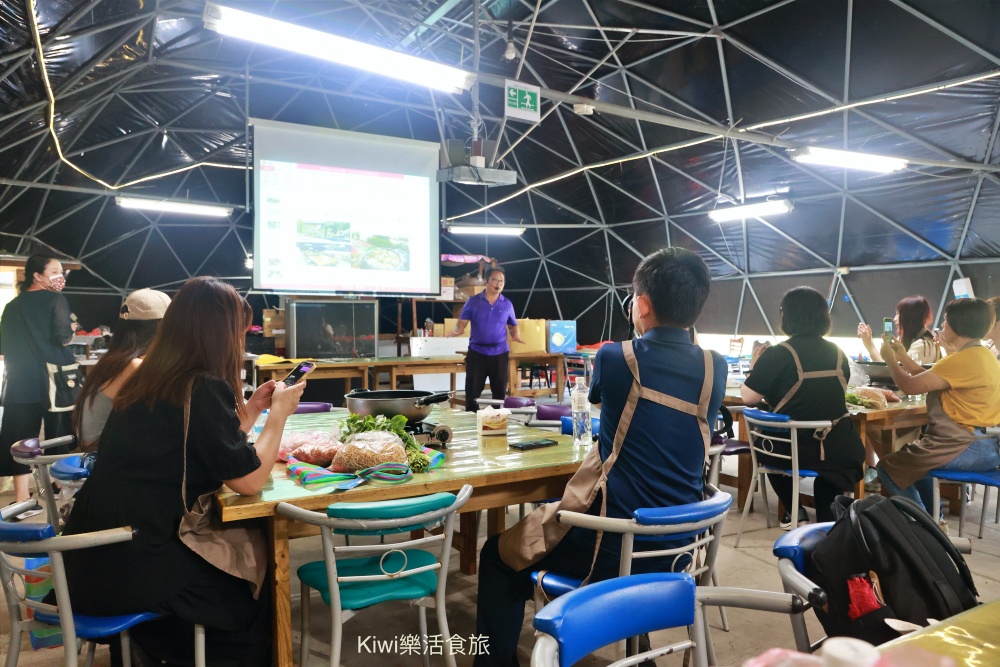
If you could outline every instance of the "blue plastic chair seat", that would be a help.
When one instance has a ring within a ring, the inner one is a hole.
[[[83,467],[81,457],[74,455],[57,461],[49,467],[49,475],[54,479],[62,481],[77,481],[81,479],[89,478],[90,471]]]
[[[933,478],[960,483],[981,484],[996,487],[1000,487],[1000,470],[980,471],[965,471],[945,470],[933,470],[928,474]]]
[[[566,666],[574,664],[597,649],[623,639],[667,628],[690,626],[694,623],[696,585],[691,575],[684,573],[656,573],[617,578],[591,584],[558,598],[536,613],[533,624],[536,629],[553,637],[558,644],[560,664]]]
[[[833,522],[825,522],[796,528],[782,536],[776,541],[773,547],[773,555],[778,558],[791,560],[798,572],[806,574],[807,559],[818,543],[822,541],[834,524]]]
[[[380,581],[344,582],[340,584],[341,608],[352,610],[361,609],[384,601],[413,599],[435,595],[437,584],[437,574],[434,569],[407,577]],[[324,561],[316,561],[301,566],[297,572],[299,579],[312,589],[319,591],[325,604],[331,605],[330,590]],[[379,557],[336,559],[337,571],[339,577],[382,575]],[[411,569],[435,564],[437,560],[432,553],[420,549],[404,550],[407,559],[406,568]],[[390,574],[403,567],[403,557],[396,552],[386,556],[383,565]]]
[[[546,572],[542,580],[541,588],[547,597],[552,598],[563,596],[579,588],[582,584],[583,580],[570,577],[551,572]],[[531,578],[533,583],[538,587],[538,578],[541,571],[531,572]]]
[[[765,473],[780,473],[791,474],[791,468],[771,467],[761,464],[761,466],[764,470]],[[815,478],[819,476],[819,473],[815,471],[803,469],[800,468],[798,472],[799,476],[805,478]]]
[[[84,639],[94,639],[116,634],[129,629],[141,623],[161,618],[160,614],[148,612],[115,616],[101,617],[73,614],[77,637]],[[35,611],[34,618],[40,622],[59,627],[60,621],[58,614],[52,614]]]
[[[22,543],[33,542],[57,536],[54,529],[50,524],[34,523],[11,523],[4,521],[0,523],[0,542],[11,542]]]

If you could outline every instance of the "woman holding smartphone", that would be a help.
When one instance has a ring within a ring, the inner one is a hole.
[[[907,351],[909,357],[919,365],[935,363],[945,355],[936,342],[930,326],[934,320],[929,301],[923,296],[916,295],[906,297],[898,303],[893,321],[895,325],[897,335],[895,336]],[[872,361],[879,362],[884,361],[874,340],[871,327],[865,323],[860,323],[856,333],[862,341]],[[892,338],[893,331],[882,332]]]
[[[211,562],[178,534],[191,518],[190,509],[225,485],[240,495],[256,495],[270,478],[286,418],[296,410],[305,382],[294,386],[268,381],[244,402],[240,376],[245,332],[251,323],[251,308],[232,286],[210,276],[188,279],[167,308],[160,327],[141,364],[115,395],[112,411],[100,436],[100,461],[79,493],[65,531],[68,535],[130,525],[138,531],[131,542],[65,553],[66,572],[74,609],[84,614],[106,616],[140,612],[159,612],[165,618],[136,626],[130,631],[135,644],[156,661],[189,662],[193,654],[193,625],[206,626],[208,663],[214,665],[270,665],[270,605],[263,581],[267,568],[266,555],[244,549],[240,567],[224,570],[225,563],[237,560],[227,541]],[[265,407],[271,409],[268,420],[254,446],[247,443],[247,433]],[[248,529],[246,544],[263,543],[259,525]]]

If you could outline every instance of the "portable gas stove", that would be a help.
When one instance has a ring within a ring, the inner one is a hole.
[[[406,432],[410,433],[419,444],[434,447],[441,447],[446,445],[453,437],[452,429],[446,425],[429,423],[425,421],[414,424],[407,424],[405,427]]]

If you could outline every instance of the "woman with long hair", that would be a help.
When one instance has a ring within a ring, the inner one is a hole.
[[[11,445],[22,439],[38,437],[43,426],[46,439],[71,434],[69,412],[50,412],[48,364],[66,365],[74,363],[74,356],[66,346],[70,344],[74,332],[67,299],[60,293],[66,284],[60,260],[47,255],[32,255],[26,262],[23,280],[17,285],[18,294],[4,309],[0,325],[0,352],[5,358],[6,382],[3,398],[4,415],[0,429],[0,476],[13,476],[15,502],[29,499],[29,468],[14,462],[10,452]]]
[[[100,438],[100,456],[88,481],[79,492],[65,532],[72,534],[123,526],[136,528],[136,538],[126,543],[65,554],[68,581],[75,611],[104,616],[147,611],[164,614],[165,618],[132,628],[132,639],[152,658],[171,662],[189,660],[193,654],[193,624],[206,626],[208,659],[211,665],[266,665],[270,663],[270,608],[264,581],[266,554],[243,561],[229,551],[211,563],[178,535],[202,496],[209,497],[224,484],[240,495],[256,495],[270,477],[286,418],[296,409],[305,383],[290,387],[269,380],[244,402],[240,375],[245,330],[252,324],[250,307],[231,286],[216,278],[199,277],[188,280],[171,302],[142,363],[121,388]],[[270,408],[270,415],[255,445],[248,444],[246,435],[264,408]],[[255,526],[248,542],[263,538]],[[223,572],[223,562],[240,564]]]
[[[935,363],[944,356],[942,350],[935,341],[933,333],[930,328],[934,318],[929,301],[924,296],[914,295],[903,298],[897,305],[894,319],[897,339],[908,352],[908,356],[920,365]],[[872,328],[867,324],[859,323],[857,334],[865,346],[872,361],[883,362],[883,358],[873,340]]]
[[[124,384],[138,368],[158,328],[171,299],[163,292],[150,289],[140,289],[128,295],[120,309],[119,317],[112,329],[112,336],[107,350],[90,371],[73,413],[73,428],[81,448],[85,451],[96,450],[98,439],[111,412],[114,398]]]

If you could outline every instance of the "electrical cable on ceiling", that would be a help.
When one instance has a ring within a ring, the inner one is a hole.
[[[55,128],[55,114],[56,98],[49,79],[36,14],[36,0],[28,0],[28,16],[37,55],[43,85],[49,101],[48,108],[48,130],[53,139],[58,156],[61,161],[82,175],[110,190],[117,190],[148,181],[173,175],[199,167],[213,167],[245,170],[245,166],[208,162],[198,162],[161,173],[146,176],[118,185],[111,184],[91,174],[68,159],[63,152],[60,140]],[[151,43],[149,49],[154,48]]]

